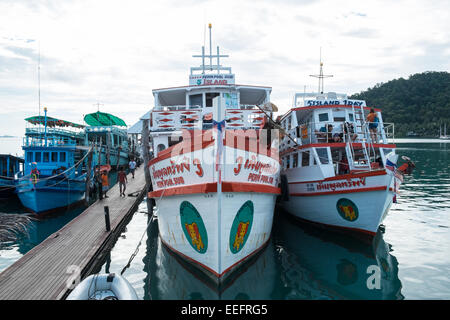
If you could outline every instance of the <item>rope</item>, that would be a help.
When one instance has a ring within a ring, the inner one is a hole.
[[[137,246],[135,250],[131,256],[128,262],[122,270],[121,273],[122,276],[124,272],[125,272],[127,268],[129,268],[131,263],[139,251],[139,248],[146,233],[149,226],[150,226],[154,219],[154,215],[153,214],[143,233]],[[163,189],[163,191],[159,199],[159,201],[161,200],[164,195],[166,189]]]

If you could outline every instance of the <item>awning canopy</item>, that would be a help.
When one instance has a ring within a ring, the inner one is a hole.
[[[77,128],[83,128],[86,126],[63,120],[50,117],[47,116],[47,119],[45,119],[45,116],[34,116],[32,117],[26,118],[25,120],[35,125],[40,124],[45,125],[45,121],[46,122],[48,127],[56,127],[54,126],[63,127],[67,127],[69,126]]]
[[[111,114],[107,113],[100,112],[96,112],[96,113],[87,114],[84,118],[84,120],[88,125],[93,126],[110,126],[114,125],[118,126],[122,126],[126,127],[127,126],[125,122],[121,119]]]

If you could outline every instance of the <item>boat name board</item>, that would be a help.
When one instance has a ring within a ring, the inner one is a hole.
[[[196,75],[190,75],[189,78],[189,85],[191,86],[214,85],[234,85],[235,83],[235,75],[233,74],[200,74]]]
[[[345,99],[341,100],[305,100],[304,105],[307,106],[319,106],[336,105],[355,106],[355,107],[366,106],[366,104],[364,100],[354,100]]]
[[[162,188],[176,186],[185,184],[185,176],[194,174],[201,178],[204,173],[200,160],[196,158],[183,157],[181,160],[176,161],[169,159],[166,161],[162,161],[156,165],[151,166],[152,181],[155,183],[157,188]],[[193,168],[191,173],[191,163]]]
[[[326,182],[322,181],[315,183],[306,183],[306,191],[310,192],[321,191],[333,191],[351,188],[366,187],[366,177],[360,177],[358,178],[350,178],[346,180],[343,180],[335,182]]]
[[[276,163],[271,161],[265,162],[258,160],[255,155],[251,155],[244,163],[244,159],[241,155],[236,158],[236,165],[233,171],[234,175],[238,177],[241,173],[247,177],[247,181],[250,182],[267,184],[274,185],[276,175],[279,171],[279,167]]]
[[[175,155],[169,158],[150,164],[150,170],[152,181],[154,191],[171,187],[208,184],[214,182],[217,177],[215,157],[216,153],[213,145],[207,148],[180,155]],[[235,155],[231,158],[225,157],[225,162],[223,167],[224,177],[223,181],[237,183],[251,183],[276,187],[278,184],[278,175],[280,168],[279,162],[267,156],[239,150],[242,154]],[[225,154],[233,154],[235,149],[225,146]]]

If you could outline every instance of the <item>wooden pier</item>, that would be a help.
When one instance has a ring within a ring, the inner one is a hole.
[[[103,259],[129,219],[145,195],[145,187],[144,164],[136,169],[134,180],[130,174],[127,175],[128,182],[125,194],[138,193],[137,197],[132,196],[120,197],[118,183],[107,192],[109,198],[98,200],[60,230],[51,235],[40,244],[28,252],[20,259],[0,274],[0,300],[55,300],[64,299],[70,291],[70,284],[79,269],[82,280],[102,263]],[[107,233],[105,225],[105,216],[104,209],[105,205],[109,207],[110,223],[111,230]]]

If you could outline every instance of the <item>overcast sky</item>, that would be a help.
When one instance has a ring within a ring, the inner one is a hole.
[[[193,0],[173,1],[57,0],[0,0],[0,135],[7,134],[20,136],[24,134],[24,118],[38,114],[38,54],[40,46],[41,66],[41,105],[48,108],[50,116],[81,123],[83,115],[97,110],[96,103],[101,103],[100,110],[118,115],[131,125],[153,105],[152,89],[188,85],[189,67],[199,65],[199,60],[191,56],[200,53],[208,23],[213,25],[213,47],[220,45],[222,53],[231,55],[222,61],[224,65],[231,66],[238,84],[272,86],[272,100],[283,113],[289,109],[294,92],[317,90],[317,80],[308,76],[319,72],[319,53],[321,47],[325,74],[333,74],[333,78],[325,79],[325,91],[335,91],[350,94],[362,91],[378,83],[426,71],[448,71],[450,67],[450,2],[446,0],[369,1],[353,0],[344,1],[318,0],[243,0],[209,1]]]

